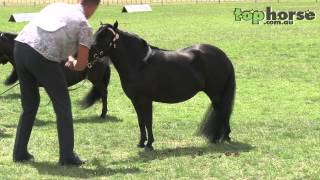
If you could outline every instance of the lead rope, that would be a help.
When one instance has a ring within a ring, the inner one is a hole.
[[[6,90],[0,94],[0,96],[1,96],[9,91],[15,87],[20,84],[19,82],[17,83]]]
[[[6,90],[0,94],[1,97],[3,95],[15,87],[20,84],[19,82],[17,83]],[[49,100],[49,102],[44,106],[48,106],[51,102],[51,100]]]
[[[71,91],[72,91],[76,90],[82,87],[84,87],[84,85],[87,79],[86,79],[82,81],[82,84],[78,87],[72,89],[68,88],[69,93]],[[51,98],[49,101],[45,106],[48,106],[51,102]]]
[[[76,90],[82,87],[84,87],[85,82],[86,83],[88,76],[88,72],[86,75],[86,78],[83,80],[81,85],[75,88],[68,88],[69,93],[71,91],[72,91]],[[89,62],[87,66],[87,67],[89,71],[98,60],[97,59],[93,60],[95,61]],[[44,106],[48,106],[51,102],[51,100],[49,100],[49,102]]]
[[[15,84],[0,94],[0,96],[2,96],[9,91],[15,87],[20,84],[19,82]],[[85,80],[83,80],[82,84],[78,87],[72,89],[68,89],[68,91],[73,91],[78,89],[82,87],[83,87],[87,80],[86,78]],[[51,102],[51,100],[49,100],[49,102],[44,106],[48,106]]]

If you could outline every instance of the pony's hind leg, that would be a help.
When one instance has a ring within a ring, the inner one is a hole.
[[[107,106],[107,93],[108,95],[107,87],[109,83],[110,77],[110,67],[101,63],[97,62],[88,72],[88,80],[93,84],[93,88],[91,91],[87,96],[83,104],[86,107],[93,105],[95,102],[101,98],[102,102],[102,111],[100,117],[105,120],[108,109]]]
[[[108,110],[107,107],[107,90],[105,86],[104,85],[101,85],[97,86],[97,88],[100,94],[102,102],[102,111],[100,117],[100,118],[104,119],[106,118],[107,110]]]
[[[152,144],[153,140],[154,142],[152,131],[152,101],[147,100],[143,99],[133,99],[132,102],[137,113],[139,126],[140,130],[140,140],[137,146],[141,148],[144,148],[152,150],[153,149]],[[145,144],[146,139],[147,141],[146,130],[147,130],[148,132],[148,141],[146,147]]]
[[[226,111],[226,109],[221,103],[216,100],[208,107],[208,109],[200,126],[200,133],[206,137],[207,138],[208,138],[211,143],[218,143],[221,141],[226,141],[224,140],[230,141],[230,137],[229,136],[230,132],[229,121]]]
[[[229,108],[227,104],[224,104],[220,102],[220,104],[218,103],[216,103],[213,105],[215,113],[216,113],[216,118],[218,122],[217,123],[215,128],[214,126],[214,132],[213,136],[211,140],[212,142],[216,143],[220,141],[226,141],[230,142],[231,140],[230,136],[229,135],[231,131],[229,121],[231,113],[229,112]]]
[[[107,92],[106,88],[101,82],[91,81],[93,85],[92,89],[90,91],[82,102],[81,105],[82,103],[83,108],[86,108],[93,105],[93,104],[101,98],[102,102],[102,111],[100,117],[100,118],[104,119],[106,118],[107,108]]]
[[[215,109],[211,106],[213,105],[209,105],[208,109],[204,116],[200,126],[200,134],[201,134],[207,138],[211,143],[217,143],[220,136],[218,136],[217,130],[219,125],[215,119],[216,119],[216,114]]]
[[[102,100],[102,111],[100,117],[100,118],[104,119],[106,118],[107,110],[108,112],[107,103],[107,91],[108,90],[104,89],[104,94],[103,92],[101,96]]]
[[[214,91],[205,91],[208,96],[211,98],[212,104],[206,114],[201,126],[201,133],[209,139],[213,143],[217,143],[221,141],[229,141],[231,140],[229,135],[231,131],[230,126],[230,118],[232,113],[235,91],[235,80],[233,75],[228,80],[225,87],[223,92],[218,96],[211,93]]]
[[[102,112],[100,116],[101,118],[105,119],[106,117],[106,116],[108,109],[107,104],[108,90],[107,88],[109,84],[110,78],[110,68],[108,65],[105,71],[103,82],[103,84],[100,91],[99,91],[101,95],[102,101]]]

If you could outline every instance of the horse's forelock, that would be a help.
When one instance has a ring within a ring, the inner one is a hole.
[[[96,33],[95,34],[97,38],[98,36],[101,37],[103,33],[104,32],[108,30],[108,28],[112,28],[113,30],[113,26],[109,24],[101,24],[100,28],[98,29]]]

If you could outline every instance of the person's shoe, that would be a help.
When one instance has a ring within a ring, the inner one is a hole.
[[[14,156],[13,159],[14,162],[21,162],[34,161],[34,156],[27,152],[22,155],[18,156]]]
[[[64,158],[60,158],[59,163],[62,166],[66,166],[64,165],[68,166],[71,165],[76,166],[80,166],[84,164],[85,164],[86,161],[80,159],[80,157],[76,154],[75,153],[70,157]]]

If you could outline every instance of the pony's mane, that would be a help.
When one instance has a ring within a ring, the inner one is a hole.
[[[156,50],[165,51],[169,51],[171,50],[164,49],[154,46],[150,44],[144,39],[142,38],[138,35],[134,33],[129,32],[120,30],[118,29],[120,32],[132,37],[142,39],[146,42],[147,42],[148,46],[150,46],[151,49]]]
[[[150,44],[147,45],[149,45],[151,49],[155,50],[166,51],[172,51],[170,50],[169,50],[157,47]]]
[[[129,32],[121,30],[117,28],[117,30],[116,31],[121,34],[123,34],[132,38],[142,39],[140,36],[134,33]],[[107,28],[112,28],[114,31],[114,29],[113,25],[109,24],[101,24],[101,26],[96,33],[100,33],[100,32],[105,30]],[[148,43],[147,41],[143,39],[146,42],[147,42],[148,45],[149,47],[150,45],[150,48],[154,50],[165,51],[171,51],[169,50],[160,48],[152,45]]]

